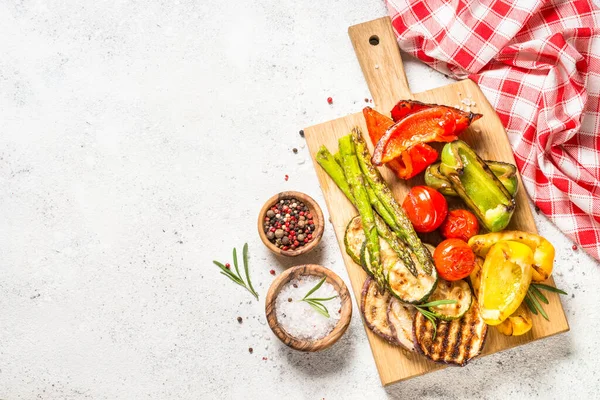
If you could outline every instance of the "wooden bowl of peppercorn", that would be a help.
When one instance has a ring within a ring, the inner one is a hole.
[[[267,248],[277,255],[292,257],[307,253],[317,246],[322,237],[324,229],[324,220],[322,211],[316,201],[304,193],[292,191],[284,191],[273,196],[263,205],[258,218],[258,230],[260,238]]]

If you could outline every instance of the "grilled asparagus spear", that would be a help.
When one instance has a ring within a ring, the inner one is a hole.
[[[401,207],[397,202],[380,173],[372,163],[370,154],[365,141],[359,128],[355,127],[352,131],[352,139],[356,148],[356,152],[359,164],[365,178],[381,202],[391,215],[394,220],[396,229],[393,231],[411,248],[417,259],[427,274],[431,274],[433,267],[433,261],[430,252],[424,246],[415,231],[412,224]]]
[[[317,153],[316,160],[334,181],[350,201],[356,206],[354,199],[351,192],[342,167],[342,157],[339,152],[332,155],[326,147],[322,146]],[[365,185],[365,187],[368,193],[370,202],[373,207],[385,222],[388,226],[394,226],[394,221],[389,213],[374,194],[369,186]],[[385,236],[381,231],[380,236]]]
[[[387,241],[390,246],[396,253],[410,272],[416,277],[418,274],[413,260],[406,246],[390,228],[391,225],[395,227],[395,223],[392,217],[369,185],[365,185],[371,203],[377,212],[375,215],[375,223],[379,236]],[[356,208],[356,204],[352,195],[342,167],[338,164],[337,160],[342,160],[338,153],[332,155],[324,145],[319,150],[316,156],[316,160],[338,186]]]
[[[354,199],[347,181],[344,174],[341,164],[337,162],[338,153],[334,156],[325,146],[321,146],[315,157],[320,166],[322,167],[351,202],[356,206]],[[341,162],[341,157],[339,159]]]
[[[355,200],[355,204],[360,214],[366,238],[366,250],[369,255],[369,265],[365,265],[379,285],[381,289],[385,288],[385,279],[383,273],[383,268],[380,259],[379,237],[375,223],[374,215],[366,188],[364,178],[359,166],[354,144],[351,137],[348,135],[339,139],[339,149],[342,160],[342,166],[351,192]]]

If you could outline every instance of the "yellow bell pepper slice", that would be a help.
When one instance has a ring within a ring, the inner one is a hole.
[[[492,246],[488,252],[481,273],[481,280],[478,297],[480,306],[481,316],[488,325],[498,325],[508,318],[521,304],[527,292],[532,276],[533,253],[527,245],[513,241],[500,241]]]
[[[522,302],[517,310],[511,314],[508,318],[498,325],[496,327],[500,333],[509,336],[517,336],[522,335],[530,331],[532,327],[532,318],[526,306]]]
[[[515,241],[527,245],[533,253],[533,261],[532,265],[533,269],[532,280],[535,282],[542,282],[549,278],[552,272],[555,254],[555,250],[552,244],[543,237],[538,235],[521,231],[505,231],[501,232],[474,236],[469,239],[468,243],[476,255],[481,257],[485,257],[493,245],[500,241]]]
[[[517,336],[522,335],[528,332],[532,329],[532,318],[526,306],[522,302],[517,310],[511,314],[508,318],[498,325],[496,327],[500,333],[509,336]],[[483,258],[476,256],[475,266],[469,277],[473,291],[473,292],[477,297],[481,283],[482,268],[485,261]]]
[[[469,277],[471,284],[472,289],[475,296],[478,296],[481,283],[481,278],[482,270],[485,260],[477,255],[475,261],[474,267]]]

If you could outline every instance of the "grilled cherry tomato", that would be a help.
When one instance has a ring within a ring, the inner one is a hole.
[[[463,209],[450,210],[446,218],[440,227],[440,232],[443,237],[447,239],[452,238],[457,238],[466,242],[473,236],[477,235],[479,230],[479,224],[475,215],[469,211]]]
[[[462,240],[453,238],[445,240],[438,245],[435,250],[433,255],[435,265],[439,275],[445,280],[452,281],[462,279],[470,275],[475,266],[475,256],[472,250],[466,242]]]
[[[402,206],[417,232],[431,232],[439,227],[446,217],[448,210],[446,199],[440,193],[433,189],[426,186],[415,186],[410,191],[404,200]]]

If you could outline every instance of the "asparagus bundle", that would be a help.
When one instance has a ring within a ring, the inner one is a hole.
[[[406,246],[391,229],[391,227],[396,227],[392,217],[374,192],[370,185],[365,185],[369,198],[371,204],[377,213],[374,215],[375,219],[375,226],[380,237],[387,241],[390,246],[402,261],[413,276],[417,277],[417,271],[412,257]],[[341,165],[343,161],[339,153],[332,155],[326,147],[322,146],[316,154],[316,159],[319,164],[323,168],[356,208],[356,203],[352,194]]]
[[[369,255],[369,265],[365,265],[382,289],[385,287],[385,280],[383,274],[383,268],[380,259],[379,236],[376,228],[374,214],[365,185],[364,177],[360,169],[354,144],[350,136],[345,136],[339,139],[339,148],[342,161],[342,166],[352,195],[355,200],[355,204],[361,217],[363,229],[366,237],[366,250]]]
[[[365,179],[379,199],[394,221],[394,226],[390,226],[394,231],[411,249],[427,274],[431,274],[434,267],[432,258],[430,252],[422,243],[405,213],[394,197],[386,183],[377,169],[371,162],[371,156],[359,128],[355,127],[352,131],[352,139],[355,145],[356,152],[361,170]]]

